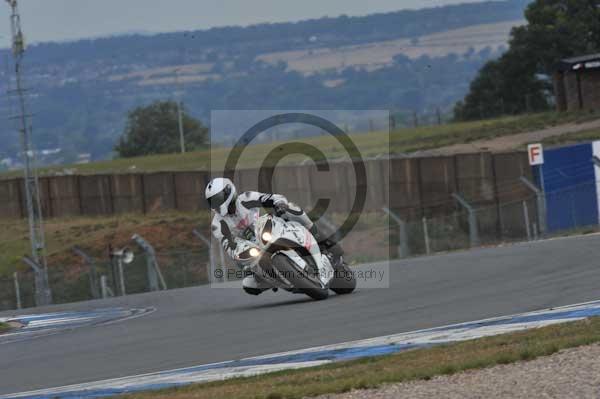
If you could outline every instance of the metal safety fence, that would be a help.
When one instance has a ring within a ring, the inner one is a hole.
[[[500,203],[472,204],[457,192],[449,194],[427,208],[382,208],[378,211],[364,211],[353,228],[342,240],[348,262],[355,264],[410,257],[505,243],[540,239],[558,235],[598,231],[598,202],[595,180],[539,195],[536,190],[530,190],[519,199]],[[184,248],[155,251],[151,242],[146,242],[142,237],[134,235],[128,245],[133,252],[133,258],[119,264],[119,259],[106,253],[89,254],[83,249],[75,247],[49,264],[49,281],[55,303],[91,300],[103,297],[134,294],[158,290],[188,287],[239,278],[234,261],[228,257],[217,243],[209,237],[207,225],[188,233],[197,239]],[[23,268],[13,274],[0,276],[0,310],[35,306],[35,275],[30,269]],[[319,222],[321,231],[333,230],[346,215],[333,214]]]
[[[154,259],[160,268],[161,279],[165,285],[153,283],[153,275],[149,266],[148,254],[140,250],[134,254],[134,259],[123,267],[123,281],[120,277],[116,261],[106,258],[90,258],[90,262],[77,262],[73,264],[51,264],[48,269],[54,304],[97,299],[105,297],[135,294],[168,288],[179,288],[207,284],[209,269],[206,250],[189,250],[157,252]],[[0,277],[0,310],[14,309],[35,306],[35,277],[33,271],[25,270],[6,277]]]
[[[455,210],[443,216],[423,216],[417,219],[405,220],[397,212],[384,208],[390,219],[391,239],[390,253],[392,258],[406,258],[412,256],[485,246],[497,245],[502,243],[535,240],[569,234],[581,234],[599,231],[599,222],[596,187],[597,182],[593,181],[546,193],[540,197],[535,193],[521,199],[497,205],[481,206],[472,206],[460,199],[456,198]]]

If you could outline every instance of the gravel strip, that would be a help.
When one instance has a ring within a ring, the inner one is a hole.
[[[430,380],[387,385],[379,389],[354,391],[342,394],[320,396],[319,399],[358,399],[373,398],[380,399],[403,398],[461,398],[562,398],[600,398],[600,344],[565,350],[553,355],[526,362],[495,366],[490,368],[465,372],[449,376],[436,377]]]

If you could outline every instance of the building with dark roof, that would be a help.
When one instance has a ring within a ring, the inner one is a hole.
[[[600,53],[583,56],[570,58],[562,60],[557,64],[554,75],[554,85],[556,101],[556,106],[558,111],[567,111],[586,109],[595,109],[600,110]]]

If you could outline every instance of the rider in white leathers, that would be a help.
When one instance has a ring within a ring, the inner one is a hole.
[[[319,241],[319,234],[315,225],[301,208],[287,200],[283,195],[262,193],[250,191],[237,195],[236,189],[232,181],[226,178],[215,178],[206,187],[205,195],[211,209],[215,212],[211,227],[213,235],[221,244],[225,250],[232,258],[236,260],[237,249],[243,247],[246,240],[243,236],[244,232],[258,219],[260,208],[275,210],[285,220],[299,222],[312,233],[315,238]],[[255,279],[252,274],[244,278],[243,287],[246,292],[253,295],[257,295],[272,287],[264,284]]]

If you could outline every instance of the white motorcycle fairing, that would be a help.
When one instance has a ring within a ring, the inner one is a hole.
[[[292,221],[286,221],[279,217],[267,214],[259,217],[255,224],[253,243],[260,253],[256,256],[251,256],[252,244],[247,244],[239,249],[237,260],[243,263],[259,280],[263,280],[276,287],[291,290],[295,288],[289,281],[279,274],[275,276],[263,273],[259,264],[262,257],[268,256],[272,259],[277,254],[285,255],[297,269],[304,271],[311,271],[309,278],[324,288],[328,288],[330,282],[334,275],[334,270],[328,257],[321,253],[318,242],[306,228],[299,223]],[[314,270],[307,270],[310,266]]]

